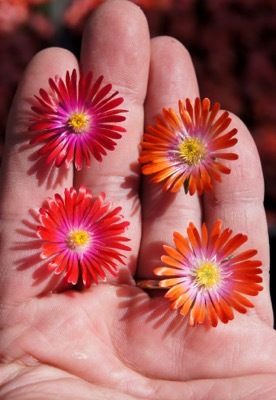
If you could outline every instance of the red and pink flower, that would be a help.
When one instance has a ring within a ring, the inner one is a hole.
[[[132,250],[123,243],[130,240],[124,236],[124,232],[129,225],[120,214],[121,207],[112,208],[112,204],[104,201],[106,195],[102,194],[97,198],[93,199],[90,190],[83,186],[78,191],[74,188],[65,189],[64,200],[59,194],[55,194],[54,199],[50,198],[47,199],[48,206],[40,209],[39,219],[41,223],[36,234],[43,240],[41,256],[42,259],[49,259],[48,268],[56,274],[63,274],[65,281],[74,285],[79,281],[80,276],[85,287],[90,287],[92,283],[98,283],[99,278],[105,282],[107,272],[116,277],[118,273],[118,265],[125,265],[122,252]]]
[[[78,80],[75,68],[71,74],[67,70],[65,81],[59,77],[49,79],[50,93],[43,89],[39,91],[40,96],[35,96],[37,102],[31,109],[37,114],[32,120],[29,130],[35,133],[30,143],[32,144],[43,143],[38,152],[40,156],[46,156],[46,163],[54,162],[56,167],[60,167],[63,163],[68,168],[73,161],[77,170],[81,170],[83,166],[83,157],[87,166],[90,166],[90,158],[92,154],[99,162],[108,152],[114,150],[118,140],[126,130],[118,124],[126,119],[121,114],[126,111],[118,108],[123,101],[123,97],[118,97],[118,91],[111,93],[112,85],[108,84],[102,86],[103,76],[101,76],[92,84],[93,75],[90,71],[86,76],[81,73]]]

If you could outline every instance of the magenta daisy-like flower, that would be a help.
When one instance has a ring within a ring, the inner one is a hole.
[[[74,285],[78,282],[80,275],[85,287],[90,287],[91,283],[98,283],[99,278],[105,282],[107,271],[116,277],[118,273],[118,264],[125,264],[123,259],[125,256],[120,252],[132,250],[123,243],[130,240],[124,237],[124,233],[129,224],[120,214],[121,207],[112,208],[112,204],[104,201],[106,195],[102,194],[97,198],[93,199],[90,190],[83,186],[78,191],[74,188],[65,189],[64,199],[59,194],[55,194],[54,199],[50,198],[47,199],[48,206],[40,209],[39,219],[41,223],[37,231],[38,237],[43,240],[41,256],[42,259],[49,259],[48,267],[56,274],[64,274],[65,281]]]
[[[139,160],[142,164],[142,173],[146,175],[152,175],[151,181],[156,183],[163,182],[163,191],[177,192],[184,185],[185,192],[202,194],[204,191],[209,192],[212,188],[214,179],[220,182],[221,178],[220,173],[229,174],[231,170],[219,160],[235,160],[239,157],[235,153],[224,151],[237,143],[236,135],[237,129],[227,130],[231,121],[229,113],[225,111],[219,117],[220,103],[215,103],[211,109],[209,98],[202,99],[196,98],[193,106],[189,98],[185,101],[179,100],[179,115],[172,109],[163,109],[163,118],[157,118],[154,126],[148,126],[141,143],[142,150]]]
[[[159,267],[154,270],[155,274],[164,278],[159,281],[159,287],[169,289],[164,296],[171,301],[171,309],[180,309],[180,314],[189,316],[189,324],[193,326],[208,321],[214,327],[218,324],[218,320],[226,323],[234,318],[233,309],[241,313],[246,313],[247,307],[253,307],[253,303],[244,295],[255,296],[263,289],[261,285],[262,279],[260,275],[262,272],[261,261],[250,259],[257,254],[257,250],[251,249],[235,254],[236,250],[247,241],[247,236],[242,234],[232,235],[232,229],[221,230],[221,221],[216,221],[209,235],[205,224],[202,225],[202,234],[200,235],[194,224],[190,222],[187,232],[188,238],[183,237],[179,232],[174,232],[174,241],[176,248],[164,246],[166,253],[161,259],[167,266]]]
[[[89,72],[86,76],[81,73],[78,80],[75,68],[71,74],[67,71],[65,81],[59,77],[49,79],[50,92],[41,88],[39,92],[40,96],[35,96],[36,102],[32,109],[36,115],[32,120],[29,130],[36,133],[29,143],[34,144],[41,142],[42,146],[39,150],[39,155],[45,155],[47,163],[54,162],[56,167],[60,167],[63,163],[68,168],[72,161],[78,171],[82,169],[84,159],[87,166],[90,166],[90,158],[92,154],[98,161],[102,161],[102,157],[115,148],[116,142],[126,130],[118,124],[126,119],[122,114],[127,111],[118,108],[123,101],[123,97],[118,97],[118,91],[111,93],[112,88],[111,84],[102,85],[103,77],[102,75],[92,84],[93,73]]]

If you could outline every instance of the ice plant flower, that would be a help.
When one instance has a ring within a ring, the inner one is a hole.
[[[228,229],[222,230],[221,221],[217,220],[209,234],[205,224],[202,225],[202,233],[200,234],[192,222],[188,225],[186,238],[178,232],[174,232],[174,238],[175,248],[168,246],[163,246],[166,253],[161,259],[166,265],[155,269],[154,273],[162,278],[159,282],[159,286],[168,290],[164,296],[171,301],[171,309],[180,309],[180,314],[189,317],[189,325],[193,326],[200,323],[209,322],[213,327],[217,326],[219,320],[225,323],[234,318],[233,308],[240,313],[246,313],[247,307],[253,307],[253,303],[244,295],[255,296],[262,290],[261,261],[250,259],[257,254],[257,250],[251,249],[235,254],[236,250],[247,241],[247,236],[242,234],[232,235],[232,230]]]
[[[204,191],[208,192],[212,189],[213,179],[221,181],[220,173],[229,174],[231,170],[219,160],[234,160],[238,159],[238,155],[224,150],[237,144],[236,134],[238,130],[234,128],[227,131],[231,119],[226,111],[219,116],[220,104],[215,102],[212,109],[208,98],[202,100],[196,98],[193,106],[191,99],[179,100],[179,115],[172,109],[163,109],[163,118],[157,118],[154,126],[148,126],[141,143],[142,150],[139,160],[142,164],[142,174],[154,176],[150,180],[155,183],[164,181],[163,190],[167,191],[176,192],[184,185],[185,192],[193,195],[196,191],[201,195]]]
[[[77,191],[74,187],[65,190],[63,199],[58,193],[52,198],[47,199],[48,205],[40,209],[39,218],[41,224],[38,228],[37,235],[43,241],[42,246],[41,259],[49,259],[48,267],[50,271],[54,271],[55,274],[63,274],[65,281],[74,285],[78,282],[80,275],[85,287],[89,287],[93,283],[98,283],[99,279],[105,281],[107,271],[116,277],[118,273],[118,264],[126,264],[122,258],[126,257],[120,252],[131,250],[124,243],[130,240],[123,235],[129,224],[120,214],[121,207],[112,208],[112,204],[104,201],[106,195],[102,194],[97,198],[93,198],[90,190],[83,186]]]
[[[35,114],[28,129],[35,133],[30,142],[31,144],[42,143],[42,147],[38,150],[39,155],[46,155],[46,163],[55,162],[55,166],[59,167],[64,163],[67,168],[73,160],[76,169],[81,171],[84,157],[87,166],[90,166],[90,155],[94,156],[98,161],[102,161],[102,156],[107,154],[106,150],[115,150],[116,142],[126,130],[118,124],[126,119],[121,114],[126,111],[118,108],[123,101],[123,97],[118,97],[118,91],[111,93],[112,85],[108,84],[102,86],[103,76],[101,76],[92,84],[93,75],[91,71],[86,75],[81,73],[78,79],[75,68],[71,74],[67,70],[65,80],[58,76],[54,79],[50,78],[49,83],[50,89],[49,93],[41,87],[39,92],[40,96],[35,96],[36,104],[31,107]]]

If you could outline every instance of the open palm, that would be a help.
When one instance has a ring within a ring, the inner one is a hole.
[[[32,60],[21,81],[10,115],[1,180],[1,333],[0,350],[2,365],[0,371],[1,399],[165,399],[276,399],[276,363],[275,359],[276,339],[272,326],[272,312],[268,289],[269,264],[267,231],[263,206],[263,184],[261,168],[253,141],[245,126],[233,115],[233,124],[239,131],[235,150],[239,155],[239,160],[231,164],[232,171],[211,193],[200,198],[183,194],[161,193],[159,185],[149,185],[146,180],[141,181],[138,162],[139,146],[144,123],[151,123],[163,107],[176,107],[178,99],[199,96],[194,70],[188,54],[181,44],[168,36],[150,40],[146,20],[138,7],[123,0],[113,0],[99,7],[86,26],[81,49],[81,68],[85,71],[92,70],[96,76],[103,74],[107,83],[111,81],[125,98],[124,107],[129,111],[125,125],[127,132],[119,142],[115,150],[100,163],[93,161],[91,167],[77,173],[62,168],[46,170],[41,160],[35,158],[34,148],[28,145],[29,137],[27,131],[31,98],[42,87],[47,87],[48,78],[79,67],[76,58],[66,50],[54,48],[43,51]],[[220,324],[217,328],[209,328],[204,325],[191,328],[183,317],[169,310],[168,303],[159,292],[152,297],[135,286],[134,276],[140,278],[152,277],[152,268],[159,266],[163,243],[172,244],[172,234],[175,229],[185,234],[188,222],[192,221],[199,227],[203,219],[210,227],[216,219],[222,219],[224,226],[249,235],[248,248],[258,248],[258,257],[263,263],[264,290],[254,301],[256,307],[245,315],[238,315],[227,325]],[[38,242],[35,236],[35,214],[46,198],[57,192],[62,194],[65,187],[78,187],[83,184],[90,188],[95,196],[105,191],[108,200],[122,207],[124,216],[131,223],[127,234],[131,240],[132,253],[128,255],[126,267],[120,270],[119,279],[81,291],[63,287],[56,277],[50,276],[39,256]]]

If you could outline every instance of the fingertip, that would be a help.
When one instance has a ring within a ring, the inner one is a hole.
[[[160,55],[164,53],[169,51],[174,58],[180,57],[187,60],[188,63],[192,66],[193,66],[192,60],[189,52],[185,45],[177,39],[173,37],[165,35],[161,36],[158,36],[151,39],[151,45],[152,51],[154,51],[156,55],[160,54]],[[169,62],[170,58],[166,57]]]
[[[48,80],[51,76],[52,78],[57,74],[61,76],[65,76],[66,70],[70,70],[74,68],[78,68],[78,63],[75,56],[69,51],[65,49],[57,47],[52,47],[41,50],[37,53],[31,60],[27,66],[22,77],[20,82],[20,86],[25,88],[26,84],[34,87],[38,86],[42,86],[48,83]]]
[[[27,66],[23,74],[17,89],[9,116],[8,127],[8,132],[12,129],[14,125],[18,123],[17,119],[24,123],[21,114],[26,114],[26,109],[30,107],[30,101],[33,96],[38,94],[41,87],[48,91],[49,82],[48,84],[49,78],[53,78],[57,75],[64,77],[67,70],[71,70],[74,68],[78,68],[78,63],[74,55],[66,49],[55,47],[40,50],[31,60]],[[14,118],[15,115],[19,118]],[[29,117],[27,119],[28,122]]]
[[[261,163],[258,151],[253,137],[244,122],[237,116],[229,111],[229,117],[231,118],[231,122],[227,130],[228,131],[234,129],[238,130],[235,136],[237,143],[229,149],[229,152],[237,154],[238,158],[235,160],[226,160],[222,163],[231,170],[229,175],[222,175],[222,184],[220,183],[214,182],[214,189],[208,196],[209,200],[214,197],[214,202],[219,202],[228,204],[231,203],[239,205],[249,202],[254,203],[262,203],[264,199],[264,183]]]
[[[103,28],[102,20],[106,21],[105,27],[108,27],[117,29],[117,27],[122,28],[126,35],[132,31],[134,34],[138,28],[139,32],[142,26],[148,27],[146,16],[140,7],[136,4],[130,1],[122,0],[108,0],[110,1],[105,1],[98,6],[90,16],[87,21],[84,30],[84,35],[93,34],[94,29]],[[113,25],[111,25],[107,22],[112,22]]]
[[[183,99],[188,98],[193,99],[198,96],[199,90],[194,66],[189,52],[185,46],[175,38],[168,36],[162,36],[151,39],[151,57],[149,83],[146,105],[146,114],[148,121],[152,120],[152,117],[158,115],[164,107],[167,108],[171,107],[177,109],[179,99]]]
[[[150,50],[150,41],[149,30],[146,18],[142,10],[136,5],[131,2],[123,0],[112,0],[102,3],[89,18],[84,29],[81,52],[81,66],[84,71],[91,70],[97,75],[104,73],[105,78],[121,91],[126,91],[128,96],[136,100],[138,95],[143,101],[146,94],[146,85],[149,66]]]

